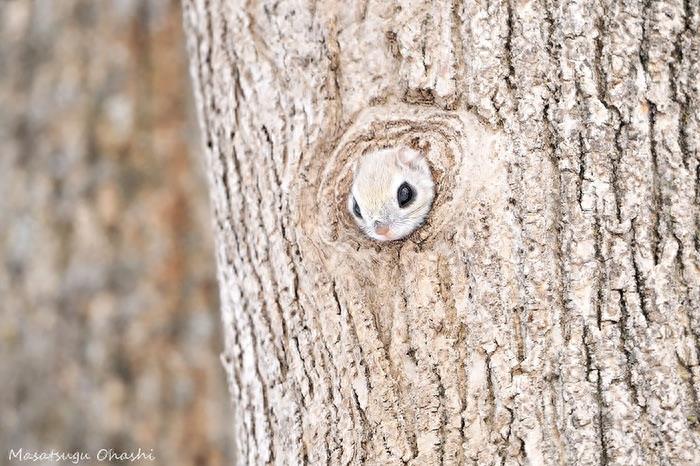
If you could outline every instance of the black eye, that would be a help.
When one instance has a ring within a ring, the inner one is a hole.
[[[353,198],[353,212],[357,217],[361,219],[362,217],[361,212],[359,206],[356,201],[354,197]]]
[[[415,197],[413,188],[407,183],[404,181],[398,189],[397,193],[397,197],[398,203],[401,208],[408,206]]]

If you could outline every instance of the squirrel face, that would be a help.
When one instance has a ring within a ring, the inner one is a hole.
[[[379,150],[365,154],[356,166],[351,192],[348,198],[348,206],[350,213],[364,233],[375,240],[382,241],[398,240],[407,236],[423,224],[431,208],[434,196],[434,185],[431,173],[427,162],[420,152],[408,147],[398,147]]]

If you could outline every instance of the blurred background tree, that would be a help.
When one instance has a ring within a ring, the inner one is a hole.
[[[154,450],[158,465],[219,465],[233,462],[228,395],[218,356],[221,349],[216,281],[208,204],[192,110],[179,2],[174,0],[34,0],[13,0],[0,2],[0,285],[0,451],[16,448],[92,452],[101,448]]]

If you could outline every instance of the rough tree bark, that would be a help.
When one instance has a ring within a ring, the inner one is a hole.
[[[700,6],[697,1],[479,1],[371,0],[355,2],[187,0],[184,14],[201,123],[206,143],[216,233],[226,351],[223,356],[236,409],[234,423],[244,464],[699,464],[700,244],[699,232]],[[439,190],[428,224],[408,240],[381,245],[361,236],[345,209],[352,161],[368,148],[417,140],[426,145]]]

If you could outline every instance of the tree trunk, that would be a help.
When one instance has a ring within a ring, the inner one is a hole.
[[[700,464],[700,196],[699,145],[700,5],[695,1],[410,1],[318,2],[187,0],[184,14],[201,123],[206,143],[215,224],[226,350],[224,358],[236,411],[234,421],[240,457],[245,464]],[[379,243],[363,237],[345,208],[353,163],[365,150],[419,140],[427,149],[438,191],[427,225],[403,242]]]
[[[230,410],[220,408],[227,400],[225,380],[215,355],[222,347],[216,321],[218,304],[207,198],[190,95],[180,3],[176,0],[111,1],[79,0],[0,0],[0,465],[71,465],[71,460],[20,461],[9,454],[13,451],[83,453],[92,457],[80,465],[107,465],[97,459],[100,450],[153,452],[156,461],[142,461],[146,466],[221,466],[232,462]]]

